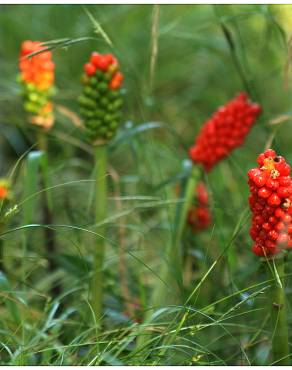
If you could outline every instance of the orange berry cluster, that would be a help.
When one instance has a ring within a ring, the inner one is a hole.
[[[80,112],[84,119],[85,128],[90,139],[95,142],[100,140],[107,141],[111,139],[116,133],[121,116],[120,110],[123,103],[120,90],[123,79],[123,75],[119,70],[119,65],[117,59],[111,54],[101,54],[94,52],[90,56],[90,61],[84,65],[85,74],[82,79],[84,86],[82,95],[79,98]]]
[[[19,79],[21,83],[24,102],[24,108],[31,116],[31,123],[41,126],[46,129],[48,129],[54,124],[53,109],[53,105],[51,101],[51,98],[54,93],[54,72],[55,66],[52,60],[52,53],[48,51],[42,52],[31,57],[28,56],[33,53],[39,52],[45,49],[42,45],[42,43],[37,41],[24,41],[21,46],[19,62],[19,68],[20,72]]]
[[[269,149],[258,156],[258,167],[248,171],[250,193],[249,202],[252,213],[252,223],[250,231],[250,235],[255,243],[252,249],[254,253],[260,256],[267,256],[276,254],[285,249],[292,248],[292,179],[290,175],[290,167],[282,156],[277,156],[274,150]]]
[[[209,199],[207,190],[203,182],[199,182],[195,190],[196,195],[195,204],[190,209],[188,213],[188,222],[194,232],[204,229],[208,227],[211,221],[211,215],[208,206]]]
[[[0,179],[0,200],[4,200],[8,198],[9,196],[9,186],[8,182],[4,179]]]
[[[205,122],[196,140],[194,146],[190,147],[189,154],[190,158],[196,163],[201,163],[204,167],[206,171],[208,171],[223,158],[229,155],[232,150],[242,144],[246,136],[249,132],[257,117],[261,111],[261,107],[257,104],[251,103],[248,98],[248,94],[241,93],[234,98],[225,105],[226,106],[221,107],[214,113],[210,119]]]

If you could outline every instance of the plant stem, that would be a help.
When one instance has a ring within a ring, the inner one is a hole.
[[[107,166],[107,149],[106,145],[97,145],[95,149],[95,176],[96,182],[95,205],[95,218],[96,224],[102,223],[106,217],[107,212],[106,208],[107,202],[107,180],[106,176]],[[95,248],[92,287],[92,292],[91,303],[95,316],[95,320],[100,320],[102,315],[103,299],[103,270],[105,242],[103,238],[98,237]],[[98,233],[104,237],[105,230],[105,226],[98,226]]]
[[[268,276],[274,280],[270,289],[270,306],[271,312],[272,334],[272,348],[273,364],[278,365],[290,365],[288,338],[288,332],[286,308],[285,292],[284,285],[284,259],[282,255],[280,258],[275,258],[272,262],[268,261],[267,266]]]
[[[37,132],[37,142],[38,150],[45,152],[46,152],[48,147],[47,142],[47,140],[46,133],[43,128],[39,128]]]
[[[180,269],[181,285],[183,281],[183,273],[182,275],[183,267],[183,254],[184,256],[182,245],[182,240],[185,227],[187,219],[188,212],[191,206],[194,197],[196,185],[197,185],[200,173],[198,167],[192,166],[192,169],[184,188],[182,188],[182,192],[181,197],[185,199],[183,203],[178,205],[176,212],[174,224],[175,225],[174,232],[174,238],[173,251],[177,254],[174,258],[178,258],[172,262],[179,262],[180,266],[179,265]]]
[[[151,306],[155,309],[168,304],[178,304],[182,302],[183,282],[183,257],[182,240],[187,218],[188,211],[191,205],[195,191],[194,191],[200,175],[200,171],[198,167],[192,166],[188,177],[185,184],[182,184],[180,198],[184,198],[184,202],[178,204],[175,211],[173,233],[165,251],[165,260],[162,266],[162,270],[160,274],[162,282],[160,281],[155,285],[152,297]],[[145,343],[146,338],[141,332],[137,342],[137,347],[142,347]],[[153,310],[148,310],[145,320],[145,324],[150,322]]]
[[[4,253],[4,242],[2,238],[0,236],[0,272],[5,272]],[[0,228],[0,232],[1,234],[1,230]]]
[[[54,256],[56,252],[56,243],[55,232],[53,229],[45,227],[44,230],[44,243],[46,251],[48,263],[48,267],[49,273],[55,272],[57,268],[55,261]],[[49,206],[48,197],[47,191],[41,194],[42,218],[43,225],[48,225],[53,224],[53,218],[52,211]],[[48,148],[47,141],[47,134],[43,128],[39,128],[37,135],[38,147],[39,151],[46,153]],[[55,297],[59,295],[61,291],[60,284],[56,284],[51,287],[51,294]],[[43,169],[41,167],[41,177],[40,182],[42,187],[44,188],[48,185],[46,182],[46,175]]]

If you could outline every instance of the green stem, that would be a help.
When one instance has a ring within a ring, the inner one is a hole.
[[[168,304],[172,304],[181,303],[182,299],[183,285],[183,254],[182,241],[189,209],[192,203],[195,192],[195,188],[200,176],[200,171],[198,167],[192,166],[189,177],[187,179],[185,185],[181,187],[181,191],[180,198],[185,200],[177,205],[174,217],[174,224],[172,237],[165,250],[165,258],[160,275],[162,281],[158,281],[154,288],[151,302],[151,306],[155,309]],[[142,347],[145,342],[145,337],[142,332],[137,341],[137,347]],[[150,318],[154,310],[148,310],[145,320],[146,324],[150,322]],[[165,285],[166,282],[167,288]]]
[[[54,257],[56,253],[56,243],[55,230],[48,228],[44,228],[44,243],[46,251],[48,262],[48,267],[49,273],[54,273],[57,269],[57,265]],[[42,214],[42,220],[44,225],[48,225],[53,224],[53,215],[49,200],[49,191],[46,191],[41,194]],[[47,134],[43,128],[39,128],[37,132],[37,142],[39,151],[47,154],[48,149]],[[42,187],[45,188],[48,186],[47,179],[48,181],[46,172],[42,166],[41,168],[41,175],[40,182]],[[60,284],[56,284],[51,287],[51,292],[54,297],[58,296],[61,292],[61,288]]]
[[[175,259],[173,260],[174,264],[179,264],[180,271],[181,285],[183,281],[183,273],[182,275],[183,267],[183,254],[184,256],[182,245],[183,234],[184,232],[187,219],[188,212],[192,204],[195,192],[196,185],[197,185],[200,174],[198,167],[193,166],[189,177],[185,186],[182,190],[181,197],[185,199],[185,201],[177,207],[174,225],[175,225],[174,232],[174,241],[172,249],[176,255],[174,257]]]
[[[37,132],[37,145],[39,150],[45,152],[46,152],[48,147],[47,142],[47,138],[46,133],[43,128],[39,128]]]
[[[98,145],[95,149],[95,176],[96,180],[95,207],[95,216],[96,224],[102,223],[106,217],[107,212],[106,208],[107,204],[107,180],[106,176],[107,166],[107,149],[106,145]],[[102,315],[103,301],[103,270],[104,256],[105,244],[103,238],[98,237],[95,248],[94,259],[94,267],[92,285],[92,292],[91,303],[95,316],[95,320],[100,320]],[[104,236],[105,232],[105,226],[100,226],[97,231],[100,235]]]
[[[288,332],[286,308],[287,304],[285,299],[284,276],[285,275],[284,268],[284,259],[281,255],[281,257],[268,262],[267,266],[268,276],[274,280],[270,289],[270,306],[271,312],[272,334],[272,346],[273,364],[278,365],[290,365],[289,355]]]
[[[4,242],[2,238],[0,236],[0,271],[4,272],[5,268],[4,257]],[[1,234],[1,230],[0,228],[0,232]]]
[[[165,266],[165,270],[163,273],[163,280],[166,281],[174,294],[171,294],[174,301],[166,300],[166,296],[170,298],[170,295],[166,290],[164,285],[159,286],[153,304],[155,306],[165,304],[178,303],[180,295],[183,290],[183,248],[182,241],[189,209],[192,203],[195,192],[195,188],[199,178],[200,172],[197,167],[193,166],[189,176],[184,186],[182,185],[180,197],[185,200],[183,202],[178,204],[175,212],[173,234],[170,242],[166,250],[166,257],[167,263]]]

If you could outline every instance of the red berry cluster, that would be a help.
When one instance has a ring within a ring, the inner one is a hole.
[[[193,205],[189,211],[188,216],[188,222],[194,232],[199,231],[197,230],[202,230],[208,227],[211,221],[211,216],[208,207],[208,193],[206,188],[203,182],[200,182],[195,189],[196,193],[195,205]]]
[[[89,62],[84,65],[84,70],[87,76],[94,76],[97,70],[110,73],[111,78],[108,85],[109,89],[115,90],[121,87],[123,80],[123,74],[119,71],[119,67],[117,59],[111,54],[100,54],[96,52],[92,52]]]
[[[189,155],[193,162],[204,164],[203,165],[206,171],[209,171],[215,164],[228,155],[235,148],[241,145],[249,132],[257,117],[261,111],[261,107],[257,104],[250,102],[247,94],[241,93],[224,106],[219,108],[203,126],[194,144],[189,151]]]
[[[258,167],[248,171],[249,185],[251,194],[249,198],[250,207],[253,214],[250,235],[255,242],[252,251],[259,256],[266,256],[275,254],[292,247],[292,179],[290,175],[290,167],[282,156],[277,156],[274,150],[269,149],[258,156]]]

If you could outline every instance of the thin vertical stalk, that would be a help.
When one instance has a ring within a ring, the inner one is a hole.
[[[273,260],[272,263],[267,262],[267,272],[269,277],[274,280],[270,289],[270,305],[271,313],[272,335],[272,348],[273,364],[278,365],[290,365],[289,353],[288,336],[287,316],[286,309],[287,305],[285,297],[284,278],[285,273],[284,270],[284,259],[282,256]]]
[[[151,304],[153,309],[169,304],[180,304],[183,300],[183,255],[182,242],[184,229],[186,224],[188,211],[192,203],[195,191],[194,191],[200,175],[200,171],[198,167],[192,166],[190,173],[186,181],[185,186],[182,185],[180,197],[184,199],[184,202],[178,204],[175,211],[173,233],[170,241],[165,251],[165,259],[160,276],[161,276],[161,280],[154,288]],[[137,343],[137,347],[142,347],[145,342],[145,337],[142,332],[139,336]],[[147,316],[145,321],[149,323],[153,310],[148,310]]]
[[[106,217],[107,211],[107,179],[106,175],[107,167],[107,149],[106,145],[97,145],[95,149],[95,177],[96,181],[95,204],[95,220],[97,225],[103,222]],[[103,267],[104,261],[105,243],[103,238],[98,237],[96,241],[94,256],[93,276],[91,289],[92,291],[91,303],[95,316],[95,320],[100,320],[102,315],[103,307]],[[104,236],[105,230],[105,226],[98,226],[97,234]]]
[[[47,140],[46,133],[43,128],[39,128],[37,132],[37,146],[40,151],[42,151],[46,152],[47,150],[48,145],[47,144]]]
[[[0,236],[0,272],[5,272],[4,254],[4,241]],[[1,227],[0,226],[0,235],[2,231]]]
[[[181,243],[183,236],[187,219],[188,212],[191,206],[194,196],[196,187],[198,182],[200,172],[197,166],[192,166],[192,170],[185,186],[182,190],[182,198],[184,198],[184,202],[177,207],[174,224],[174,243],[173,250],[176,251],[180,266],[181,272],[183,268],[183,252]],[[181,281],[182,279],[182,273],[181,275]]]
[[[134,319],[135,317],[135,312],[133,303],[131,297],[130,291],[128,286],[127,277],[126,252],[126,236],[125,223],[126,221],[124,217],[120,217],[118,223],[119,252],[119,259],[118,266],[120,282],[120,286],[121,296],[123,300],[126,311],[129,316]],[[119,212],[123,211],[122,210],[122,203],[120,198],[121,196],[121,191],[119,183],[119,176],[117,172],[112,168],[111,168],[109,172],[113,180],[115,189],[114,193],[116,200],[116,207]]]
[[[50,273],[53,273],[57,268],[54,257],[56,250],[55,232],[52,228],[44,227],[44,243],[46,251],[48,263],[48,269]],[[46,191],[41,194],[42,219],[43,225],[48,225],[53,224],[53,217],[52,212],[49,206],[48,199],[48,195]],[[48,149],[47,139],[47,135],[44,129],[41,127],[38,131],[38,149],[46,154]],[[61,290],[59,283],[51,287],[51,292],[54,297],[58,296]],[[46,181],[46,176],[44,172],[43,168],[41,168],[41,178],[40,180],[41,186],[45,188],[47,186]]]
[[[171,240],[166,250],[166,259],[165,268],[162,274],[162,280],[166,282],[174,294],[171,295],[174,302],[166,301],[166,297],[170,297],[164,284],[159,284],[157,289],[153,297],[153,306],[155,307],[166,304],[173,303],[179,303],[180,298],[183,290],[183,250],[182,241],[186,223],[188,211],[192,203],[194,195],[194,190],[198,181],[199,175],[199,169],[193,165],[185,186],[182,187],[180,196],[184,201],[178,204],[175,211],[173,233]]]

